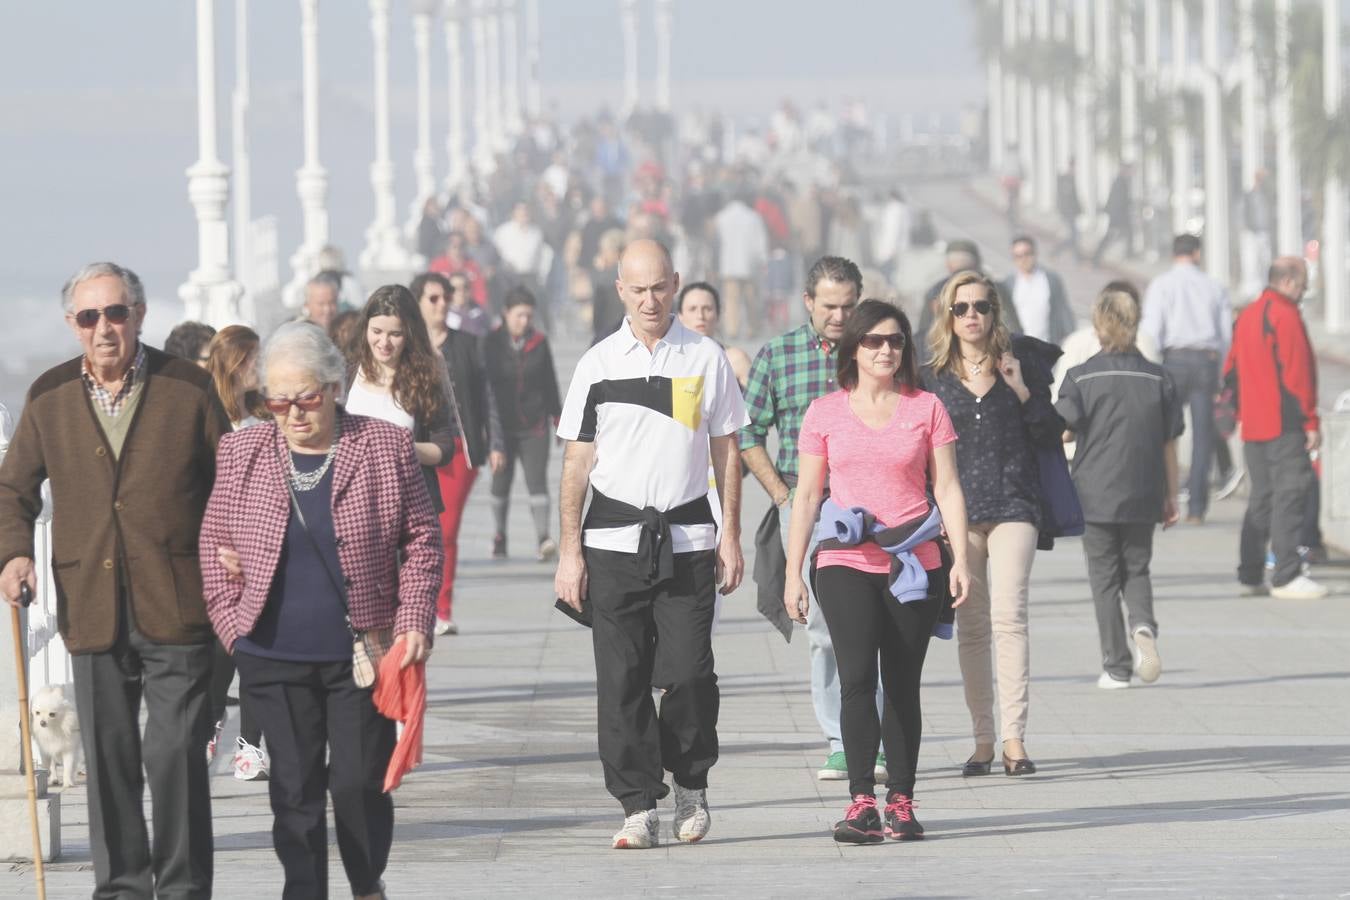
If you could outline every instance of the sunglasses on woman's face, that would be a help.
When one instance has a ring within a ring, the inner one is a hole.
[[[859,338],[859,343],[863,348],[871,350],[879,350],[884,345],[888,345],[892,351],[901,351],[905,344],[905,338],[903,334],[898,332],[889,334],[868,333],[863,335]]]
[[[955,318],[965,318],[973,308],[976,313],[982,316],[988,316],[992,310],[992,303],[988,300],[978,300],[973,303],[963,302],[965,301],[953,303],[950,308],[952,313]]]
[[[303,411],[310,412],[319,408],[322,404],[324,399],[322,390],[303,394],[295,398],[279,397],[275,398],[265,397],[263,402],[268,411],[278,417],[288,415],[292,404]]]
[[[131,313],[131,307],[127,304],[118,303],[101,308],[92,308],[80,310],[73,315],[78,326],[85,329],[92,329],[98,324],[100,317],[105,317],[111,325],[119,325],[128,321]]]

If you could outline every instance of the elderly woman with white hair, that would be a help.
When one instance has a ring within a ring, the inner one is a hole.
[[[270,785],[274,846],[285,873],[284,897],[328,896],[325,788],[332,797],[339,849],[353,895],[378,899],[392,842],[394,806],[381,787],[395,743],[395,724],[375,710],[369,682],[353,666],[354,642],[376,645],[400,638],[404,668],[427,658],[443,561],[436,517],[407,428],[345,412],[336,402],[347,364],[319,327],[298,321],[282,326],[263,348],[259,368],[266,404],[275,420],[225,436],[219,445],[216,480],[201,528],[200,545],[207,610],[216,633],[235,659],[242,690],[260,724],[271,754]]]

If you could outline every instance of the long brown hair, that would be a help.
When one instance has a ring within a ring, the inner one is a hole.
[[[930,363],[934,373],[950,372],[960,378],[965,377],[965,368],[954,327],[955,318],[951,310],[958,289],[971,284],[983,285],[987,291],[987,298],[991,304],[991,325],[988,350],[989,358],[995,362],[1011,349],[1011,336],[1003,320],[999,290],[988,276],[975,270],[965,270],[952,275],[943,286],[938,302],[938,307],[928,338],[932,358]]]
[[[404,344],[396,363],[390,392],[400,406],[421,424],[428,424],[441,409],[443,393],[442,357],[432,350],[428,333],[417,303],[411,292],[404,285],[393,284],[380,287],[372,293],[362,313],[362,324],[356,340],[356,355],[363,378],[377,384],[381,376],[380,368],[373,355],[367,338],[370,319],[380,316],[393,316],[399,318],[404,336]]]
[[[255,358],[260,342],[259,334],[244,325],[230,325],[217,332],[207,345],[207,369],[214,383],[215,389],[231,422],[238,423],[250,414],[258,415],[259,402],[249,403],[247,394],[239,388],[240,375],[251,358]]]

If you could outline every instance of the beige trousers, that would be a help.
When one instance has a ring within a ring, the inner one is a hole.
[[[995,744],[993,653],[997,660],[997,688],[1003,739],[1024,740],[1029,694],[1028,587],[1038,536],[1036,526],[1025,522],[979,523],[970,526],[967,547],[971,584],[966,601],[956,609],[959,661],[976,744]]]

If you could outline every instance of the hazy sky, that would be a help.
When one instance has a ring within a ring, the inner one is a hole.
[[[0,399],[14,400],[33,363],[77,350],[54,305],[60,284],[80,263],[108,257],[140,272],[152,302],[146,332],[162,336],[177,312],[176,289],[196,263],[196,225],[187,197],[185,170],[196,160],[195,4],[189,0],[40,0],[0,0],[0,296],[12,324],[0,330]],[[969,4],[960,0],[674,0],[673,89],[675,106],[719,106],[741,116],[766,115],[786,96],[805,106],[860,95],[876,110],[956,113],[962,103],[980,102],[984,82],[972,45]],[[365,0],[324,0],[320,5],[321,159],[328,171],[332,236],[354,266],[374,210],[368,170],[373,152],[369,13]],[[254,215],[275,214],[279,220],[283,283],[291,275],[286,261],[300,240],[300,216],[293,175],[301,160],[299,3],[294,0],[252,0],[250,7],[252,206]],[[546,104],[555,103],[566,114],[620,103],[623,65],[617,0],[541,0],[541,70]],[[400,217],[405,216],[413,191],[415,77],[409,3],[394,0],[391,21],[392,136]],[[217,0],[219,153],[229,162],[234,3]],[[433,42],[433,136],[438,178],[445,174],[446,54],[439,19]],[[654,73],[653,1],[640,0],[640,60],[644,80]],[[472,69],[466,28],[466,95]]]

